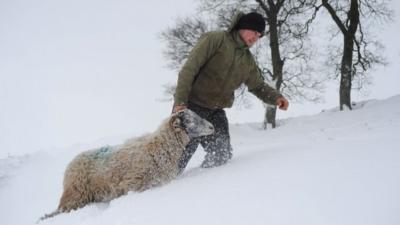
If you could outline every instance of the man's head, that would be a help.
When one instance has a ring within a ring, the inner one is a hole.
[[[260,38],[262,37],[265,30],[265,21],[262,15],[258,13],[254,12],[252,12],[242,16],[239,20],[236,26],[236,28],[238,31],[240,36],[247,46],[250,47]]]

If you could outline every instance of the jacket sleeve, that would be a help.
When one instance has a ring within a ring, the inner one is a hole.
[[[222,42],[223,38],[223,32],[210,32],[203,35],[199,40],[190,53],[188,58],[178,75],[178,79],[176,88],[174,96],[174,105],[187,104],[189,95],[195,78],[201,69],[211,57],[215,54]]]
[[[275,89],[271,87],[266,83],[265,83],[260,71],[254,61],[254,65],[252,68],[249,76],[245,83],[247,86],[249,91],[261,100],[267,104],[276,105],[276,101],[278,97],[282,97],[282,95]]]

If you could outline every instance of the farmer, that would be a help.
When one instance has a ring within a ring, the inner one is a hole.
[[[227,31],[214,31],[204,34],[198,41],[191,52],[179,74],[174,98],[173,113],[183,109],[188,108],[213,124],[215,128],[215,134],[191,140],[180,159],[179,164],[180,173],[182,173],[200,143],[207,153],[201,167],[208,168],[222,165],[232,158],[232,150],[227,117],[224,108],[230,108],[234,100],[234,92],[243,82],[250,92],[266,103],[276,105],[283,110],[287,110],[289,103],[279,92],[266,84],[254,59],[249,49],[263,36],[265,29],[265,21],[261,14],[254,12],[246,14],[239,12],[233,20],[231,25]]]

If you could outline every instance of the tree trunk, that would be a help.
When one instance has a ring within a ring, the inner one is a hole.
[[[352,76],[352,72],[353,50],[353,42],[352,38],[348,37],[344,37],[344,50],[342,58],[341,67],[340,91],[340,110],[343,110],[345,106],[346,107],[351,110],[352,109],[351,104],[351,96]]]
[[[351,101],[351,90],[353,74],[353,54],[355,35],[358,27],[359,21],[359,13],[358,0],[351,0],[350,9],[348,13],[348,18],[350,22],[349,26],[346,33],[344,35],[344,44],[343,55],[341,65],[341,70],[340,93],[340,110],[343,110],[345,105],[348,109],[352,110]]]
[[[345,105],[349,109],[351,109],[351,90],[353,74],[353,52],[355,37],[359,23],[359,0],[351,0],[350,4],[350,8],[347,14],[346,22],[344,22],[340,19],[335,10],[330,4],[328,0],[322,0],[322,4],[328,11],[342,33],[344,38],[343,48],[343,52],[341,64],[341,74],[340,87],[339,96],[340,94],[339,102],[340,110],[343,110]]]
[[[279,91],[282,83],[283,69],[284,62],[281,58],[280,54],[279,41],[278,33],[277,14],[279,12],[272,12],[272,10],[267,21],[270,29],[269,32],[271,55],[273,71],[272,79],[275,81],[275,89]],[[267,107],[266,110],[264,122],[264,129],[266,129],[268,123],[272,124],[272,128],[276,128],[276,107]]]
[[[269,105],[267,105],[266,110],[264,121],[264,129],[266,129],[268,128],[268,124],[271,124],[272,128],[275,128],[276,126],[276,107],[273,107]]]

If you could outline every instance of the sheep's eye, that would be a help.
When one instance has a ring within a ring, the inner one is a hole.
[[[178,113],[178,116],[181,118],[183,118],[184,114],[184,112],[182,111]]]

